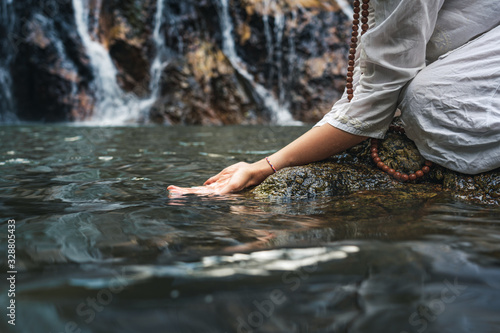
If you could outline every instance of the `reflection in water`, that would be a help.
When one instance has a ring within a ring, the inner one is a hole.
[[[196,185],[236,160],[254,161],[304,132],[306,128],[255,127],[193,128],[159,127],[105,128],[50,126],[0,127],[0,217],[14,217],[17,221],[18,325],[19,332],[63,332],[67,330],[86,332],[368,332],[496,332],[499,326],[500,297],[500,211],[498,207],[481,207],[455,201],[444,194],[431,199],[401,198],[388,191],[362,192],[343,197],[278,202],[253,198],[250,193],[217,197],[186,196],[168,199],[165,187],[171,183],[186,186]],[[6,321],[1,321],[0,330],[6,332]],[[0,294],[2,305],[7,299],[6,293]],[[2,257],[2,268],[6,268],[6,258]]]

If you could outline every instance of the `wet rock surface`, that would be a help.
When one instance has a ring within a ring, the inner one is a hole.
[[[228,12],[231,23],[232,36],[238,63],[254,80],[249,79],[240,73],[234,62],[224,48],[221,0],[180,3],[166,1],[166,10],[171,19],[166,24],[166,42],[170,50],[172,59],[163,72],[160,97],[151,110],[151,119],[155,122],[193,124],[260,124],[272,121],[272,113],[261,96],[255,92],[255,84],[261,85],[273,96],[278,104],[289,109],[295,119],[308,122],[317,121],[341,95],[344,88],[347,46],[347,41],[350,35],[350,21],[336,6],[327,1],[272,1],[266,2],[250,0],[231,1]]]
[[[100,12],[98,29],[96,38],[107,48],[118,70],[118,82],[123,89],[128,92],[133,92],[139,97],[146,97],[149,91],[150,72],[151,60],[155,51],[153,42],[151,38],[155,16],[156,0],[137,1],[133,0],[112,1],[102,1],[101,8],[96,8]]]
[[[190,47],[185,57],[178,57],[167,65],[163,73],[160,90],[160,96],[154,105],[150,113],[151,120],[157,123],[203,125],[248,124],[264,123],[266,117],[262,117],[263,109],[249,92],[249,88],[244,80],[240,78],[223,52],[213,43],[198,41]]]
[[[86,119],[92,115],[94,104],[94,96],[92,88],[93,73],[88,66],[88,59],[85,52],[78,39],[78,35],[73,19],[73,11],[70,2],[59,2],[54,7],[44,2],[29,2],[16,2],[14,8],[17,15],[13,30],[7,37],[11,47],[10,53],[15,58],[11,65],[12,88],[17,108],[17,115],[20,119],[32,121],[70,121]]]
[[[298,167],[286,168],[269,177],[251,192],[258,197],[285,200],[365,193],[369,190],[375,193],[380,190],[391,194],[391,200],[395,202],[416,197],[424,199],[440,195],[450,195],[455,198],[478,204],[500,205],[500,169],[476,175],[467,175],[458,173],[436,165],[431,168],[431,172],[420,179],[403,183],[392,178],[377,168],[370,157],[370,144],[368,140],[343,153],[332,157],[324,161]],[[401,135],[391,133],[379,144],[379,153],[382,160],[393,168],[409,173],[420,169],[423,164],[424,160],[412,141]]]

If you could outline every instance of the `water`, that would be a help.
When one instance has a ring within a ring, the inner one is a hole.
[[[295,120],[294,120],[290,112],[285,105],[280,104],[280,101],[268,90],[263,86],[256,82],[251,74],[247,70],[242,59],[237,54],[234,39],[232,35],[233,29],[233,24],[229,13],[228,0],[217,0],[218,9],[223,41],[223,51],[237,72],[250,83],[259,98],[262,102],[266,109],[270,111],[272,116],[272,122],[276,124],[287,125],[298,125],[301,123]],[[267,39],[268,51],[269,53],[269,39]],[[263,16],[267,19],[266,15]]]
[[[0,8],[0,35],[4,35],[4,37],[0,39],[0,123],[16,123],[18,120],[15,114],[15,106],[14,99],[12,95],[12,79],[10,71],[10,66],[15,54],[18,50],[18,37],[14,32],[15,16],[12,1],[2,1]]]
[[[5,317],[0,321],[0,332],[11,332],[225,332],[499,332],[500,325],[500,208],[465,204],[444,194],[429,201],[412,198],[396,200],[390,193],[359,193],[351,196],[303,201],[285,201],[259,200],[247,194],[218,197],[187,197],[168,198],[165,189],[170,184],[185,186],[197,185],[224,167],[236,161],[253,161],[269,154],[305,131],[307,127],[95,127],[25,125],[0,128],[0,240],[6,245],[8,218],[16,219],[16,305],[16,328],[8,327]],[[1,283],[0,304],[7,304],[6,283]],[[1,270],[7,272],[6,251],[2,245]]]
[[[276,74],[278,82],[278,99],[279,105],[288,108],[285,98],[285,90],[283,84],[283,70],[282,66],[283,58],[283,44],[282,44],[285,25],[285,16],[281,10],[277,8],[277,4],[275,1],[265,0],[264,3],[264,12],[263,16],[264,32],[266,38],[267,62],[271,65],[267,75],[267,80],[270,84]],[[274,23],[274,36],[271,32],[269,18],[270,13],[273,13]],[[290,56],[290,61],[294,61],[292,53]],[[274,70],[274,64],[276,65],[277,73]]]
[[[150,72],[151,80],[148,88],[151,92],[148,98],[141,99],[131,93],[124,92],[116,81],[117,70],[106,48],[99,42],[97,33],[100,13],[100,1],[95,4],[95,13],[90,13],[88,4],[80,0],[73,0],[76,26],[90,60],[96,78],[94,82],[97,100],[93,117],[89,123],[97,125],[111,125],[133,123],[147,118],[147,113],[159,96],[159,86],[163,70],[168,63],[170,55],[162,33],[162,28],[164,17],[168,18],[169,14],[165,12],[165,0],[158,0],[156,5],[155,22],[151,38],[155,42],[156,54],[152,61]],[[237,55],[232,34],[233,26],[228,10],[227,0],[221,0],[217,2],[219,10],[220,22],[223,37],[223,50],[235,69],[251,84],[255,93],[265,106],[271,113],[272,121],[277,124],[301,124],[293,119],[284,101],[284,91],[282,79],[283,74],[281,67],[282,53],[278,49],[279,77],[279,95],[277,100],[273,93],[255,81],[252,75],[247,71],[243,62]],[[281,42],[284,26],[284,19],[281,14],[276,34],[279,44],[277,48],[281,47]]]
[[[96,12],[90,15],[88,5],[83,0],[73,0],[76,26],[91,62],[96,79],[94,83],[97,97],[97,102],[91,124],[110,125],[133,123],[147,118],[147,113],[158,97],[159,87],[162,71],[166,65],[166,51],[163,37],[160,33],[162,24],[164,0],[158,0],[156,5],[155,22],[152,37],[156,47],[156,54],[150,69],[151,79],[148,89],[152,92],[148,98],[141,99],[131,93],[125,93],[118,84],[116,79],[117,70],[107,49],[97,40],[97,33],[101,6],[99,1],[95,6]],[[95,21],[94,26],[89,26],[89,20]]]
[[[91,62],[94,73],[96,78],[95,82],[96,88],[95,88],[97,100],[95,114],[93,120],[101,123],[106,124],[108,120],[115,118],[118,124],[137,118],[135,112],[138,108],[128,105],[125,98],[125,94],[119,86],[116,80],[117,70],[112,61],[107,49],[97,40],[91,36],[91,31],[97,30],[95,26],[89,27],[89,23],[90,15],[88,6],[82,0],[73,0],[73,4],[77,29]],[[130,103],[135,104],[136,100],[134,96],[130,95],[127,99]],[[94,13],[93,17],[98,17],[99,13]],[[100,8],[99,2],[95,8]]]
[[[350,19],[352,18],[354,13],[352,7],[348,2],[347,0],[336,0],[336,2],[347,17]]]
[[[184,47],[181,39],[175,31],[174,17],[164,0],[157,0],[151,39],[155,46],[155,53],[151,60],[150,74],[151,80],[147,86],[134,88],[135,91],[149,91],[148,97],[140,98],[132,92],[125,92],[117,82],[118,71],[106,47],[99,41],[99,29],[102,0],[96,0],[91,7],[87,1],[72,0],[76,29],[89,60],[95,77],[90,88],[96,97],[96,101],[91,119],[85,123],[92,125],[120,125],[147,122],[149,111],[159,97],[163,71],[169,60],[174,56],[166,45],[165,38],[164,24],[167,19],[173,30],[167,32],[167,36],[172,33],[179,38],[178,48],[181,53]],[[275,21],[274,35],[268,38],[270,61],[276,64],[278,81],[277,96],[269,89],[258,83],[246,68],[246,65],[237,54],[233,34],[234,26],[229,13],[228,0],[218,0],[216,4],[219,12],[221,30],[223,37],[223,50],[235,69],[248,83],[257,99],[270,113],[271,121],[276,124],[300,125],[300,122],[294,120],[288,108],[289,104],[286,100],[286,88],[284,83],[282,63],[285,56],[282,51],[285,25],[285,16],[276,9],[276,3],[272,1]],[[15,101],[12,95],[12,80],[9,67],[16,54],[16,37],[13,31],[15,19],[11,1],[4,2],[0,6],[0,16],[2,20],[0,30],[5,30],[8,38],[3,41],[1,50],[6,54],[0,58],[0,123],[17,123]],[[57,38],[53,38],[62,66],[74,73],[77,72],[73,64],[68,60],[61,41]],[[35,19],[47,34],[53,33],[54,22],[38,14]],[[293,70],[295,55],[294,45],[292,45],[290,56],[290,69]],[[77,96],[77,84],[73,83],[70,91],[73,96]],[[266,35],[271,33],[266,14],[264,15],[266,22]],[[271,70],[270,75],[274,75]]]
[[[152,62],[150,70],[150,74],[151,78],[149,88],[151,92],[151,95],[149,99],[149,103],[147,106],[148,110],[152,106],[158,97],[160,90],[160,82],[163,70],[168,64],[168,52],[165,43],[165,39],[162,33],[162,27],[164,14],[165,0],[158,0],[157,2],[155,18],[155,22],[153,34],[153,38],[155,45],[156,49],[156,53],[155,57]]]

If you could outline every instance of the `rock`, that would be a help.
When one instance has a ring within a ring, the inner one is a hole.
[[[467,175],[449,171],[445,173],[443,181],[443,188],[446,190],[451,192],[456,197],[463,200],[471,202],[491,204],[496,205],[500,204],[500,168],[492,171],[476,175]]]
[[[135,0],[112,0],[102,2],[100,10],[98,36],[100,41],[108,50],[118,70],[119,74],[117,79],[119,84],[124,91],[132,92],[139,97],[145,97],[149,95],[150,91],[149,87],[151,59],[155,51],[153,42],[151,37],[155,22],[156,0],[137,1]]]
[[[189,49],[185,57],[179,57],[175,62],[171,62],[164,70],[162,77],[160,98],[149,114],[153,120],[160,123],[202,125],[245,124],[263,123],[265,119],[257,117],[255,111],[260,107],[249,93],[244,81],[240,80],[237,74],[229,61],[219,48],[215,45],[207,42],[196,41]]]
[[[232,2],[229,11],[237,53],[246,69],[257,83],[268,89],[282,105],[287,105],[296,119],[308,122],[317,121],[341,95],[345,81],[347,42],[350,35],[350,22],[336,6],[327,1],[271,1],[268,6],[263,1],[241,0]],[[162,75],[160,95],[150,112],[150,119],[154,122],[174,124],[220,125],[225,124],[257,124],[269,122],[272,116],[255,90],[254,83],[236,70],[223,53],[223,45],[219,1],[180,2],[172,0],[165,0],[164,32],[166,46],[170,57]],[[111,1],[103,7],[99,36],[104,45],[108,45],[112,56],[119,70],[119,82],[123,89],[137,93],[137,87],[146,87],[143,92],[150,92],[145,83],[151,80],[147,71],[155,51],[148,41],[146,32],[152,29],[151,8],[155,7],[156,1],[147,1],[141,4],[128,0],[124,2]]]
[[[49,10],[42,4],[33,4],[29,6],[16,3],[16,11],[23,20],[16,21],[17,31],[21,31],[21,35],[16,35],[15,42],[17,53],[12,65],[13,90],[17,107],[17,115],[20,119],[32,121],[69,121],[86,119],[91,116],[94,104],[94,96],[91,88],[92,72],[88,65],[88,61],[75,30],[71,5],[63,4],[53,7]]]
[[[500,169],[477,175],[465,175],[437,166],[433,166],[430,173],[416,181],[404,183],[395,180],[377,168],[370,158],[370,149],[371,145],[368,140],[343,153],[332,157],[325,161],[310,164],[305,166],[286,168],[269,177],[261,184],[250,192],[260,198],[270,198],[282,200],[323,197],[361,193],[368,190],[373,191],[389,191],[394,197],[401,200],[417,197],[422,198],[430,198],[442,193],[450,195],[457,199],[475,203],[496,205],[500,204]],[[379,146],[379,154],[383,161],[397,170],[402,170],[407,173],[417,171],[423,164],[424,160],[412,141],[401,135],[391,133]]]
[[[254,190],[254,194],[277,197],[293,197],[306,198],[349,194],[358,191],[378,189],[389,189],[400,188],[402,185],[386,176],[378,170],[362,164],[344,164],[329,161],[310,164],[309,165],[290,168],[285,169],[276,174],[271,176]]]
[[[263,103],[264,98],[256,92],[255,84],[262,86],[283,106],[287,107],[296,119],[308,122],[316,122],[340,96],[344,88],[348,42],[350,35],[350,19],[345,16],[334,2],[323,0],[275,0],[271,1],[251,0],[230,1],[229,13],[239,66],[245,69],[252,78],[237,72],[222,50],[225,36],[221,27],[221,0],[182,1],[165,0],[160,32],[165,41],[164,60],[167,65],[162,74],[161,91],[150,115],[152,121],[164,123],[201,124],[257,124],[269,122],[273,116]],[[14,104],[21,120],[69,121],[87,119],[92,115],[96,93],[92,69],[76,28],[72,1],[47,0],[41,2],[28,0],[13,3],[16,35],[6,36],[7,24],[0,24],[0,39],[11,38],[16,50],[7,61],[0,62],[0,72],[8,72],[13,79]],[[158,0],[84,1],[89,8],[90,35],[107,49],[118,71],[117,82],[123,90],[144,98],[151,96],[151,65],[157,51],[153,36]]]
[[[314,0],[289,1],[285,0],[274,1],[243,0],[236,1],[230,13],[236,27],[235,39],[238,53],[247,65],[249,72],[264,86],[274,92],[280,102],[288,106],[295,119],[310,123],[318,121],[341,96],[344,89],[347,64],[347,55],[351,26],[350,19],[343,14],[335,2]]]

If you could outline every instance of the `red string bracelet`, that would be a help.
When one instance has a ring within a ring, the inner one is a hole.
[[[267,158],[266,156],[265,159],[269,165],[272,169],[275,174],[277,171],[276,169],[269,160],[268,156]]]

